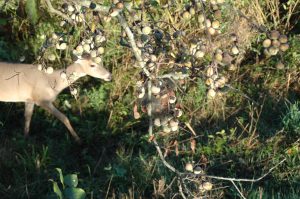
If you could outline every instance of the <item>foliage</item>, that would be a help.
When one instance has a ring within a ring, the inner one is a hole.
[[[298,135],[300,131],[300,108],[298,102],[295,103],[290,105],[288,109],[288,112],[284,115],[283,120],[283,124],[286,130],[290,133],[296,133],[294,134]]]
[[[57,168],[56,167],[57,173],[58,171],[60,183],[62,187],[62,191],[61,189],[58,184],[58,183],[52,180],[53,186],[53,190],[59,199],[65,199],[63,198],[72,199],[84,199],[86,198],[86,194],[84,190],[80,188],[77,188],[78,183],[78,179],[77,174],[69,174],[64,176],[61,169]]]
[[[30,21],[33,25],[37,23],[39,16],[38,18],[38,13],[37,6],[38,8],[37,1],[35,0],[26,0],[26,2],[25,9],[28,16],[30,20]]]

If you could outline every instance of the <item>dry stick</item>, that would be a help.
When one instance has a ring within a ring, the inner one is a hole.
[[[57,15],[68,21],[69,23],[75,25],[74,21],[66,15],[59,11],[53,8],[52,4],[51,4],[50,0],[45,0],[46,5],[47,3],[48,10],[49,12]]]

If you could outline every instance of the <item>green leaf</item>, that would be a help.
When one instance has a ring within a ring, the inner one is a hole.
[[[68,199],[84,199],[86,198],[86,194],[84,190],[80,188],[66,188],[64,191],[64,196]]]
[[[0,25],[6,25],[7,23],[7,19],[1,18],[0,19]]]
[[[57,183],[53,181],[53,190],[55,194],[60,198],[58,199],[63,199],[63,196],[61,191]]]
[[[59,175],[60,181],[64,188],[64,178],[62,172],[63,171],[59,168],[56,168],[57,171]]]
[[[69,174],[68,176],[67,174],[64,178],[64,182],[67,186],[72,187],[77,187],[78,183],[78,178],[76,174]]]
[[[36,24],[38,20],[39,16],[38,18],[38,12],[36,2],[36,0],[27,0],[26,2],[25,9],[31,24]]]

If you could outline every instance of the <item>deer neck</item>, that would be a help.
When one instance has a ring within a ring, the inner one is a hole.
[[[56,91],[60,92],[67,87],[68,87],[75,82],[80,78],[86,76],[86,73],[83,72],[82,68],[79,63],[75,63],[69,66],[68,66],[66,70],[59,70],[55,71],[55,80],[57,84],[55,88]],[[63,73],[66,73],[66,78],[63,78],[61,74]]]

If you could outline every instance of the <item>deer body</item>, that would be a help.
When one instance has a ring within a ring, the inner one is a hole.
[[[53,103],[61,91],[80,78],[87,75],[107,81],[111,81],[111,74],[103,67],[95,63],[88,58],[79,60],[67,67],[66,71],[65,71],[68,78],[62,78],[61,74],[63,70],[54,71],[52,74],[48,74],[43,71],[39,71],[35,65],[25,64],[15,64],[0,62],[0,101],[7,102],[25,102],[25,125],[24,132],[26,137],[29,132],[31,118],[34,109],[34,105],[38,105],[48,111],[55,116],[62,122],[63,122],[77,142],[80,139],[72,127],[67,117],[57,109],[54,107]]]

